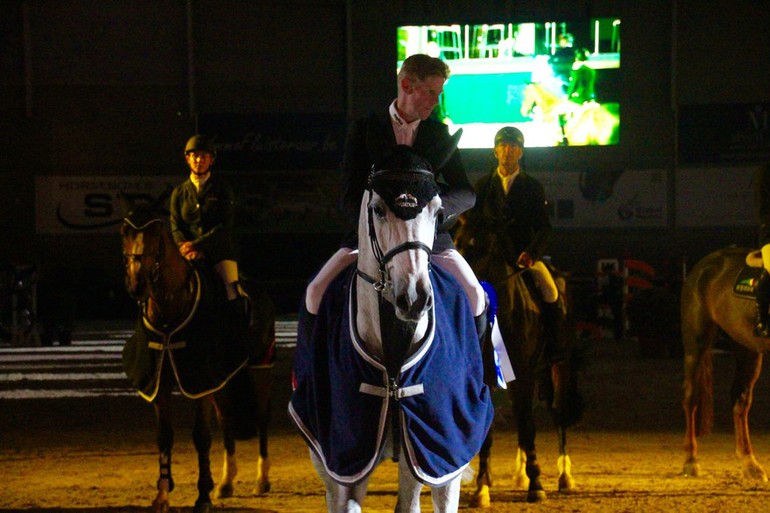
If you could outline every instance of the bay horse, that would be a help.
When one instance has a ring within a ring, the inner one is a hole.
[[[370,473],[388,455],[399,461],[399,482],[396,512],[420,512],[420,492],[423,484],[430,487],[435,512],[457,512],[462,474],[479,449],[492,420],[493,410],[489,389],[483,382],[481,352],[469,304],[462,287],[445,271],[429,262],[442,201],[429,163],[413,154],[408,147],[397,146],[393,154],[375,168],[362,199],[358,231],[358,261],[329,286],[314,321],[301,309],[300,323],[314,322],[310,338],[300,327],[294,365],[294,390],[289,407],[290,414],[311,449],[311,459],[325,486],[328,512],[361,512]]]
[[[222,496],[232,493],[232,479],[235,475],[235,439],[245,439],[260,434],[260,451],[258,492],[269,488],[267,473],[267,420],[269,401],[263,394],[269,394],[269,367],[274,348],[274,313],[267,297],[256,294],[253,285],[248,289],[261,304],[261,318],[249,324],[249,341],[236,341],[227,317],[224,291],[221,281],[210,266],[190,263],[181,256],[174,243],[167,225],[155,211],[154,206],[130,204],[124,197],[127,213],[121,228],[126,290],[138,302],[139,308],[136,330],[123,349],[123,369],[141,397],[151,403],[155,412],[159,455],[158,493],[153,502],[154,512],[169,512],[169,494],[174,487],[171,465],[173,434],[171,405],[173,388],[177,387],[183,396],[195,401],[193,440],[198,456],[198,494],[193,512],[206,513],[212,510],[210,494],[214,486],[210,468],[211,419],[214,406],[221,422],[226,451]]]
[[[549,90],[539,83],[529,83],[524,90],[524,97],[520,109],[521,116],[531,116],[548,127],[552,133],[552,143],[559,145],[604,145],[616,143],[618,138],[619,117],[605,105],[594,102],[588,102],[584,104],[577,104]]]
[[[502,247],[489,238],[480,251],[469,245],[471,239],[479,235],[470,233],[467,223],[461,223],[455,234],[455,242],[478,276],[492,288],[497,299],[496,322],[515,377],[507,386],[507,395],[511,402],[518,443],[514,474],[514,488],[527,489],[527,502],[543,502],[547,497],[540,479],[541,470],[537,458],[534,406],[538,399],[544,401],[557,429],[559,452],[557,463],[559,492],[571,492],[576,486],[571,470],[572,464],[567,449],[567,429],[577,423],[583,415],[584,403],[578,388],[578,371],[580,355],[575,346],[574,332],[569,324],[569,315],[565,334],[570,356],[563,362],[552,366],[544,359],[544,343],[545,331],[539,304],[540,300],[529,269],[509,266]],[[493,429],[489,434],[479,454],[479,470],[476,481],[477,488],[470,506],[486,508],[491,506],[490,491],[493,482],[490,459],[493,440]],[[551,268],[551,273],[559,290],[558,304],[566,314],[570,314],[567,283],[564,275]],[[492,336],[493,330],[488,330],[488,336]]]
[[[763,482],[768,482],[767,473],[755,458],[750,440],[749,413],[753,399],[753,389],[760,375],[764,352],[770,350],[770,339],[754,336],[755,318],[755,300],[740,289],[751,291],[753,278],[746,266],[748,260],[752,267],[761,267],[761,260],[749,248],[729,247],[712,252],[697,263],[684,281],[681,293],[681,325],[684,354],[683,406],[685,415],[685,442],[686,458],[683,471],[684,475],[697,476],[701,474],[696,437],[707,434],[713,425],[712,349],[718,337],[725,336],[735,343],[731,345],[736,363],[735,372],[730,392],[735,439],[736,454],[741,461],[744,477]],[[735,287],[740,272],[741,282]]]

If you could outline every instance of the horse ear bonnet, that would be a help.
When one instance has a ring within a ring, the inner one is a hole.
[[[386,155],[379,162],[375,162],[372,173],[369,179],[369,187],[376,192],[386,203],[391,211],[401,219],[407,220],[415,218],[424,208],[439,192],[439,188],[437,184],[429,162],[415,153],[409,146],[397,145]]]

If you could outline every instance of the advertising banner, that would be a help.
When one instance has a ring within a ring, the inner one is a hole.
[[[770,103],[742,103],[706,105],[680,106],[678,118],[679,148],[679,165],[733,164],[762,163],[770,161]]]
[[[713,167],[711,168],[690,168],[678,169],[676,173],[676,226],[684,227],[754,226],[759,224],[754,208],[754,181],[757,171],[757,167]]]
[[[258,113],[254,114],[213,113],[200,115],[198,119],[198,131],[214,138],[217,153],[217,169],[228,171],[331,169],[337,169],[342,159],[346,127],[345,116],[340,114],[280,114]]]
[[[665,170],[626,170],[597,169],[578,172],[531,172],[543,185],[551,213],[552,225],[557,228],[624,227],[659,227],[667,225],[667,207],[666,174]]]
[[[124,177],[108,176],[36,176],[36,233],[41,234],[50,234],[115,233],[125,214],[119,199],[121,193],[135,201],[153,202],[170,187],[180,182],[179,175],[163,176]]]
[[[325,170],[310,170],[302,173],[301,178],[282,171],[263,171],[251,173],[222,173],[231,184],[235,192],[236,208],[235,229],[237,233],[338,233],[342,231],[337,211],[338,185],[339,177],[336,172]],[[186,178],[178,175],[161,175],[137,177],[91,176],[36,176],[36,230],[38,234],[115,234],[125,214],[119,196],[120,192],[135,201],[152,203]],[[168,196],[159,206],[163,215],[168,216]]]

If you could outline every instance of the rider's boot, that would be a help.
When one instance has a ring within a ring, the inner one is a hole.
[[[239,294],[236,298],[227,301],[227,314],[231,327],[234,338],[241,344],[246,344],[248,337],[248,326],[247,299]]]
[[[480,347],[483,347],[483,344],[489,324],[488,315],[487,317],[488,309],[486,305],[484,311],[479,315],[474,317],[474,321],[478,338],[480,343]]]
[[[568,353],[568,347],[565,326],[565,315],[558,300],[552,303],[542,302],[541,307],[543,319],[545,348],[544,353],[546,360],[551,365],[559,363],[567,359]]]
[[[305,344],[309,344],[312,339],[313,332],[317,314],[311,314],[307,308],[305,298],[303,297],[300,308],[301,309],[298,320],[298,338],[302,338]]]
[[[763,270],[755,288],[756,300],[756,324],[754,332],[755,336],[762,337],[770,337],[770,323],[769,319],[770,297],[770,274],[767,270]]]
[[[491,387],[497,387],[497,371],[494,359],[494,349],[492,344],[491,335],[488,333],[490,325],[489,313],[490,305],[487,297],[484,310],[480,315],[474,317],[474,321],[482,355],[483,373],[483,382]]]

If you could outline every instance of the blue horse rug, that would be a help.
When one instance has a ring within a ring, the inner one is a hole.
[[[490,391],[483,381],[482,359],[474,323],[464,291],[451,275],[436,266],[431,269],[434,302],[428,330],[418,349],[404,361],[397,376],[389,376],[384,364],[377,356],[367,353],[356,332],[355,265],[346,271],[328,287],[309,341],[300,328],[293,369],[294,390],[289,406],[290,415],[311,448],[319,457],[329,475],[340,484],[352,485],[366,478],[380,461],[391,416],[396,414],[400,422],[399,436],[412,474],[428,486],[442,486],[459,475],[478,452],[488,432],[494,413]],[[309,319],[300,317],[300,324]]]

